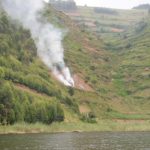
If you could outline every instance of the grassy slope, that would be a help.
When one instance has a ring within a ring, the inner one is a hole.
[[[118,56],[118,61],[121,62],[117,65],[115,70],[113,74],[114,74],[113,81],[114,86],[117,88],[116,91],[120,96],[124,97],[124,100],[129,104],[133,111],[146,112],[149,114],[149,109],[150,89],[149,84],[150,86],[150,67],[149,69],[150,63],[150,53],[149,49],[150,45],[150,21],[148,17],[146,19],[142,21],[139,25],[131,27],[128,31],[118,36],[114,39],[110,40],[110,42],[107,46]],[[131,106],[132,103],[134,107]],[[140,108],[137,106],[140,105]]]
[[[139,120],[134,120],[130,121],[126,120],[122,121],[123,120],[118,121],[112,120],[101,120],[96,124],[90,124],[82,122],[74,122],[66,123],[68,122],[57,123],[53,123],[49,126],[42,124],[38,123],[34,124],[18,123],[14,125],[10,126],[2,126],[0,129],[0,134],[14,134],[19,133],[17,134],[32,133],[48,133],[67,132],[82,132],[104,131],[109,131],[113,132],[118,131],[149,131],[150,129],[150,122],[146,120],[147,121],[142,120],[138,121]]]
[[[82,116],[78,113],[75,113],[74,109],[74,105],[63,101],[63,97],[68,97],[80,106],[87,107],[89,111],[93,112],[97,118],[102,119],[107,119],[111,118],[116,119],[133,119],[141,120],[149,118],[148,111],[149,106],[148,99],[146,99],[144,94],[144,101],[139,101],[136,97],[128,95],[126,97],[126,87],[124,87],[124,78],[118,79],[118,76],[120,76],[120,69],[123,65],[129,56],[126,52],[119,60],[117,54],[103,50],[104,45],[103,41],[97,38],[92,34],[85,32],[81,30],[64,14],[60,12],[57,12],[48,6],[47,10],[45,14],[49,21],[61,28],[69,30],[63,42],[65,50],[65,60],[70,68],[73,74],[79,74],[94,90],[94,92],[88,92],[74,89],[74,95],[72,96],[69,95],[69,89],[65,87],[58,82],[53,79],[50,74],[48,70],[41,62],[36,56],[30,64],[24,64],[19,62],[16,57],[18,53],[5,58],[8,62],[20,64],[20,67],[15,70],[24,77],[26,73],[33,76],[35,80],[39,78],[43,81],[48,83],[48,88],[50,92],[54,93],[59,91],[62,95],[60,97],[54,94],[54,96],[49,96],[47,93],[39,91],[33,88],[26,84],[26,88],[16,84],[14,80],[13,81],[14,88],[19,91],[32,95],[37,99],[41,100],[45,100],[56,101],[61,104],[65,114],[65,122],[79,122],[79,118]],[[8,70],[13,68],[10,64],[6,67]],[[23,44],[24,44],[24,41],[19,41]],[[145,81],[141,83],[147,83],[145,79]],[[124,58],[124,61],[119,62]],[[119,63],[121,65],[115,65]]]
[[[19,93],[23,93],[26,95],[30,95],[36,99],[40,101],[43,99],[43,101],[49,99],[49,101],[55,101],[58,103],[60,103],[66,115],[65,118],[67,120],[74,120],[75,115],[78,121],[81,114],[77,113],[77,104],[79,105],[83,103],[87,103],[84,105],[94,104],[105,105],[104,109],[98,111],[103,113],[103,110],[106,110],[108,106],[105,104],[104,100],[98,97],[97,93],[93,92],[85,92],[80,90],[74,89],[74,95],[70,97],[69,91],[70,89],[64,86],[52,77],[49,70],[42,63],[39,58],[35,57],[36,50],[32,40],[31,41],[29,32],[24,30],[21,27],[16,29],[9,19],[9,23],[5,15],[1,15],[1,21],[2,25],[6,21],[8,26],[6,28],[4,33],[1,33],[1,42],[5,49],[1,46],[2,55],[0,58],[1,69],[4,71],[4,79],[10,83],[14,90]],[[105,60],[110,55],[104,51],[99,49],[101,43],[96,41],[98,40],[94,37],[88,34],[84,34],[72,23],[70,19],[63,14],[56,11],[49,7],[44,14],[52,23],[61,28],[66,28],[70,30],[64,40],[65,54],[65,60],[72,70],[73,73],[79,73],[83,80],[86,79],[86,74],[90,75],[91,78],[87,79],[87,82],[96,89],[92,83],[94,79],[93,74],[91,68],[90,70],[92,64],[95,60],[94,53],[90,48],[97,49],[97,55],[101,55],[102,59],[102,70],[105,69]],[[95,116],[100,117],[100,113]],[[90,111],[93,111],[92,105]],[[85,46],[89,48],[87,50]],[[22,49],[22,51],[19,50]]]
[[[116,33],[121,32],[125,30],[131,25],[135,24],[136,23],[147,15],[147,11],[145,10],[126,10],[106,9],[108,10],[116,12],[116,14],[102,13],[96,13],[92,7],[78,7],[77,11],[69,13],[67,13],[72,19],[84,29],[91,31],[91,30],[98,35],[104,37],[106,36],[106,41],[109,35],[110,36],[111,33]]]
[[[105,76],[101,82],[99,77],[98,80],[99,85],[97,91],[100,91],[100,95],[105,99],[111,101],[107,101],[113,108],[125,113],[136,113],[137,110],[140,114],[144,111],[149,114],[149,100],[148,102],[149,96],[149,73],[148,68],[149,64],[149,57],[147,54],[149,53],[148,49],[149,37],[150,37],[149,32],[149,25],[147,25],[147,28],[143,30],[139,29],[143,26],[143,22],[147,16],[147,11],[143,10],[115,10],[119,13],[116,15],[98,14],[94,13],[93,8],[84,7],[80,7],[76,12],[69,14],[75,22],[77,22],[80,24],[85,24],[88,22],[92,22],[97,21],[101,22],[100,27],[106,26],[111,29],[112,24],[118,25],[122,24],[126,28],[122,28],[126,32],[120,33],[113,33],[109,31],[104,33],[100,33],[100,36],[102,36],[107,46],[103,49],[107,49],[111,50],[113,48],[118,50],[117,52],[113,52],[109,58],[111,57],[111,61],[108,62],[108,67],[106,64],[104,72]],[[129,94],[133,92],[129,88],[136,89],[133,93],[137,95]],[[142,73],[144,77],[136,77],[141,75],[142,70],[146,70]],[[133,82],[130,82],[130,76],[134,76],[132,77]],[[114,39],[114,45],[109,45]],[[143,65],[143,68],[139,66],[135,67],[135,65]],[[100,72],[96,72],[97,75],[102,73]],[[134,28],[129,28],[132,24]],[[103,21],[105,21],[105,25],[103,25]],[[134,29],[136,25],[136,32]],[[91,29],[96,27],[90,27]],[[131,43],[132,47],[129,47]],[[146,85],[141,86],[145,83]],[[103,84],[101,83],[107,81]],[[103,75],[100,77],[104,77]],[[142,19],[143,21],[140,21]],[[134,63],[134,65],[131,64]],[[113,114],[116,115],[116,113]],[[130,48],[130,53],[129,51]],[[128,63],[128,68],[127,66]]]
[[[114,93],[117,91],[114,88],[112,80],[113,78],[113,70],[115,69],[117,61],[117,56],[116,56],[112,53],[103,50],[101,47],[103,47],[103,41],[99,42],[99,39],[96,39],[92,34],[81,31],[64,15],[62,14],[58,14],[61,20],[61,16],[65,21],[65,26],[69,26],[69,32],[65,39],[64,40],[65,54],[66,60],[68,64],[72,70],[73,73],[79,73],[81,74],[83,78],[88,84],[92,86],[96,93],[92,93],[81,91],[75,91],[75,95],[72,97],[74,98],[78,101],[79,105],[84,105],[90,107],[91,110],[95,113],[98,118],[108,118],[112,117],[115,118],[119,118],[141,119],[143,115],[132,115],[131,118],[130,117],[130,115],[125,115],[124,113],[132,112],[132,108],[129,107],[129,104],[124,101],[124,97],[120,96],[121,95]],[[122,114],[118,113],[120,112],[124,114]]]

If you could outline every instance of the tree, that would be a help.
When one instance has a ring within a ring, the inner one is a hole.
[[[14,98],[11,85],[7,82],[2,81],[1,84],[2,88],[1,86],[0,93],[0,117],[1,115],[0,120],[1,122],[0,123],[3,124],[11,124],[15,122],[15,114],[13,110],[13,98]]]
[[[8,55],[9,53],[9,48],[10,50],[8,43],[5,41],[1,41],[0,44],[0,54],[3,55]]]

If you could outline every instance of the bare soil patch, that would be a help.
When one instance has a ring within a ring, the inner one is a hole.
[[[91,86],[87,84],[84,80],[84,79],[81,78],[80,75],[76,74],[72,76],[74,77],[73,78],[75,83],[75,88],[86,91],[94,91]]]

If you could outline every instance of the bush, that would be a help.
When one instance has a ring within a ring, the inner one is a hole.
[[[15,122],[15,116],[13,108],[13,101],[14,97],[12,89],[12,87],[9,83],[4,81],[0,81],[0,86],[1,84],[0,91],[0,123],[3,124],[11,124]]]
[[[9,49],[10,49],[8,44],[6,43],[8,42],[2,41],[0,43],[0,54],[3,55],[8,55],[9,53]]]
[[[4,78],[5,74],[4,70],[1,66],[0,69],[0,79],[3,78]]]
[[[72,96],[74,95],[74,88],[70,87],[69,86],[68,91],[69,95]]]
[[[62,96],[60,90],[57,90],[57,88],[49,78],[47,71],[44,66],[41,62],[35,62],[36,52],[36,47],[33,40],[32,41],[30,33],[28,30],[24,30],[19,24],[15,24],[15,21],[11,22],[7,15],[1,12],[0,17],[0,55],[1,53],[0,60],[0,124],[6,125],[9,124],[13,124],[17,122],[23,121],[31,123],[40,122],[48,124],[54,121],[64,121],[64,114],[63,110],[59,104],[56,101],[59,97],[60,100]],[[32,94],[33,90],[30,92],[26,92],[21,85],[27,86],[27,88],[36,90],[38,92],[51,96],[51,98],[56,100],[52,103],[51,99],[47,98],[49,96],[40,97],[39,94]],[[14,83],[20,83],[17,85]]]
[[[74,112],[79,113],[79,109],[78,105],[75,100],[69,97],[66,97],[62,99],[62,102],[70,107]]]
[[[14,89],[11,83],[4,81],[1,80],[0,83],[1,87],[0,88],[0,124],[5,125],[10,124],[14,124],[15,122],[24,121],[30,123],[40,122],[48,124],[52,123],[54,121],[63,121],[64,119],[64,114],[63,110],[60,105],[57,104],[57,102],[52,102],[48,100],[41,99],[37,97],[33,96],[31,96],[25,93]]]
[[[97,123],[95,114],[92,112],[88,112],[90,113],[81,114],[81,115],[80,119],[84,122],[91,123]]]

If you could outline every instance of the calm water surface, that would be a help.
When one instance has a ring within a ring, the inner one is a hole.
[[[0,135],[0,150],[150,150],[150,132],[116,132],[118,133],[112,132],[114,133],[108,132],[93,132],[89,133],[69,133],[49,134],[36,134],[16,135]]]

